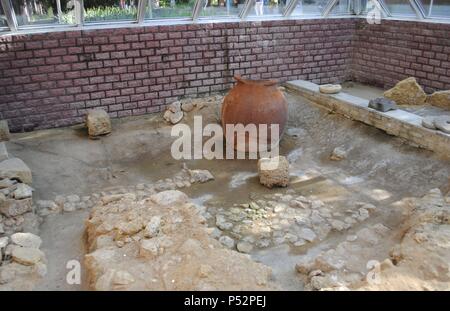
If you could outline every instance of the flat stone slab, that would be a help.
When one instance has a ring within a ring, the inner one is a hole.
[[[21,159],[17,158],[10,158],[0,162],[0,178],[5,179],[5,178],[14,179],[19,179],[22,183],[31,184],[32,182],[32,174],[30,169]]]
[[[371,99],[369,102],[369,108],[371,108],[379,111],[386,112],[392,110],[396,110],[397,108],[395,101],[382,97],[378,97],[380,98]]]
[[[442,123],[441,126],[445,131],[436,131],[423,126],[423,122],[429,121],[418,115],[401,109],[391,110],[384,112],[369,108],[369,101],[365,99],[342,92],[338,94],[324,94],[319,91],[319,85],[305,80],[286,81],[285,86],[324,108],[380,129],[391,135],[404,138],[423,148],[434,151],[438,151],[446,154],[450,154],[450,133],[446,133],[447,125]]]
[[[445,133],[450,134],[450,117],[442,116],[444,117],[436,117],[434,120],[434,124],[437,129]]]
[[[424,117],[422,121],[422,126],[429,129],[434,130],[436,130],[436,126],[434,124],[434,117]]]
[[[321,85],[319,86],[319,90],[321,93],[328,94],[335,94],[339,93],[342,89],[341,85],[335,84],[324,84],[326,85]]]

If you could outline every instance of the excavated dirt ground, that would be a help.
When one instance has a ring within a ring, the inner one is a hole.
[[[335,250],[342,242],[354,240],[356,235],[361,248],[354,250],[355,257],[352,266],[359,276],[367,272],[367,260],[382,261],[389,256],[390,249],[402,240],[401,228],[406,216],[397,203],[407,197],[421,197],[431,189],[447,187],[450,170],[449,159],[431,152],[415,148],[404,141],[368,126],[328,112],[298,96],[286,93],[290,109],[288,127],[280,144],[282,154],[288,157],[291,167],[291,185],[286,188],[267,189],[260,185],[256,175],[257,169],[255,160],[193,160],[185,161],[190,169],[208,169],[216,180],[182,189],[196,203],[206,206],[208,226],[215,227],[218,216],[231,223],[233,229],[226,228],[219,234],[250,242],[254,246],[250,254],[253,259],[272,268],[274,282],[280,289],[299,290],[309,287],[308,280],[295,270],[296,264],[313,260],[324,251]],[[171,128],[159,114],[131,119],[113,120],[113,134],[98,140],[89,140],[82,126],[20,134],[15,134],[7,146],[10,153],[24,160],[33,171],[34,200],[52,200],[58,195],[90,195],[112,187],[131,186],[173,177],[181,169],[182,161],[175,160],[170,156]],[[36,290],[74,290],[87,289],[87,284],[71,285],[66,284],[66,261],[74,259],[82,260],[85,253],[85,222],[90,210],[79,210],[72,212],[46,216],[41,226],[40,234],[48,261],[48,274],[37,285]],[[217,121],[217,108],[213,99],[205,108],[189,113],[183,122],[190,123],[196,113],[204,116],[204,124]],[[332,161],[328,158],[336,146],[345,149],[347,154],[342,161]],[[291,200],[305,200],[306,208],[301,212],[290,207]],[[294,223],[312,228],[315,238],[293,228]],[[314,208],[320,212],[314,216],[321,217],[317,223],[304,223],[315,213]],[[251,227],[251,232],[235,228],[244,220]],[[377,233],[377,243],[373,244],[367,228]],[[258,212],[252,212],[248,204],[254,202],[260,207]],[[237,217],[232,216],[232,208],[242,208]],[[324,218],[334,226],[324,225]]]

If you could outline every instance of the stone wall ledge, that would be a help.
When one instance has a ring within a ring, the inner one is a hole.
[[[342,92],[333,95],[320,93],[318,84],[302,80],[294,80],[285,83],[286,88],[295,92],[321,106],[333,112],[341,114],[347,117],[375,127],[384,131],[388,134],[403,138],[422,148],[446,155],[450,155],[450,135],[442,132],[425,128],[422,125],[422,117],[418,115],[399,109],[386,112],[381,112],[368,107],[369,100],[358,97]]]

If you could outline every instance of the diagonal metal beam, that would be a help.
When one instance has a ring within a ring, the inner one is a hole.
[[[426,14],[421,2],[422,1],[414,0],[409,0],[410,4],[415,12],[418,18],[420,19],[424,19],[426,16]]]
[[[330,0],[324,8],[322,12],[322,15],[323,17],[327,17],[330,13],[334,7],[338,2],[340,0]]]
[[[148,2],[150,1],[148,0],[138,0],[137,15],[137,23],[140,24],[144,22],[145,15]]]
[[[299,2],[299,1],[303,1],[301,0],[293,0],[289,1],[284,10],[283,15],[283,16],[287,17],[290,16],[297,6]]]
[[[196,1],[193,8],[192,18],[193,20],[197,20],[200,13],[202,9],[202,1],[204,0],[196,0]]]
[[[84,24],[84,1],[82,0],[74,0],[74,5],[75,23],[76,25],[81,26]]]
[[[0,4],[2,5],[5,16],[7,20],[7,23],[11,31],[17,31],[18,27],[18,25],[15,13],[12,5],[10,1],[11,0],[0,0]]]
[[[239,18],[241,19],[245,19],[248,15],[249,14],[251,9],[253,8],[255,4],[255,0],[246,0],[243,7],[239,13]]]

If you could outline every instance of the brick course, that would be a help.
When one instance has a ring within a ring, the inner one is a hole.
[[[415,75],[427,91],[450,88],[450,25],[402,21],[382,21],[382,25],[368,25],[364,19],[317,19],[313,20],[286,20],[255,22],[234,22],[79,30],[23,35],[5,35],[0,38],[0,118],[8,120],[12,131],[25,131],[71,125],[82,122],[87,109],[101,107],[107,110],[112,117],[132,116],[161,111],[165,105],[182,97],[224,91],[233,85],[232,75],[237,74],[254,79],[276,79],[282,82],[301,79],[320,84],[338,82],[350,79],[387,88],[406,77]]]
[[[430,93],[436,90],[450,89],[450,24],[420,22],[383,20],[380,25],[369,25],[364,19],[356,20],[356,29],[354,43],[352,74],[353,80],[385,88],[390,88],[402,79],[412,76],[416,77],[425,90]]]
[[[160,111],[167,104],[184,96],[228,90],[233,84],[232,75],[237,74],[254,79],[265,79],[274,78],[282,82],[295,79],[306,79],[319,83],[339,82],[347,78],[351,63],[352,41],[354,34],[354,21],[347,19],[328,19],[324,20],[302,20],[171,25],[56,32],[37,34],[4,36],[0,38],[0,118],[8,120],[12,131],[25,131],[71,125],[82,122],[87,109],[97,107],[105,108],[112,117],[138,115]]]

